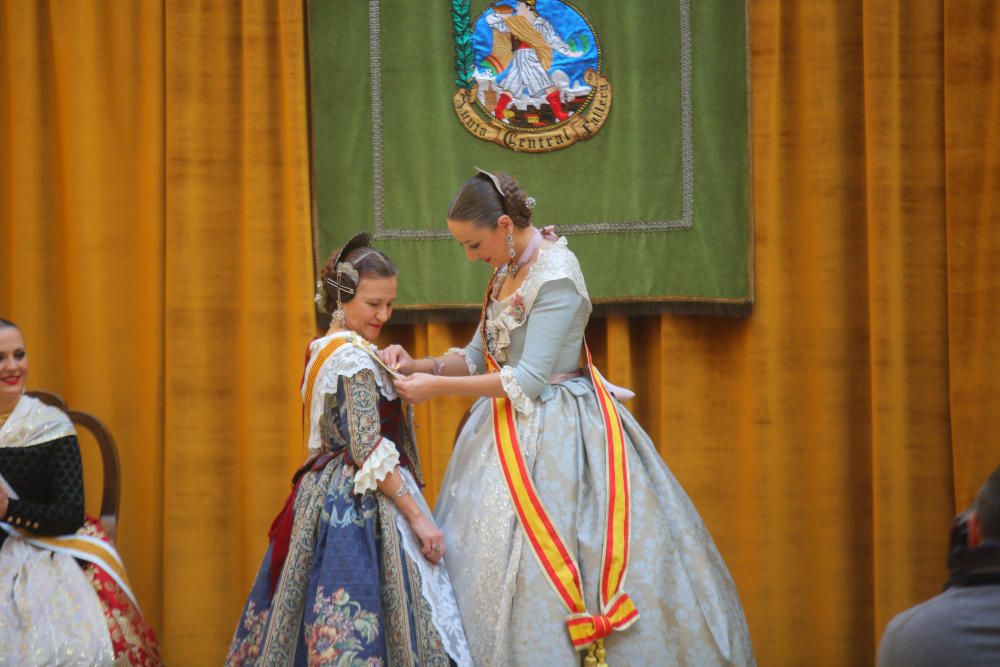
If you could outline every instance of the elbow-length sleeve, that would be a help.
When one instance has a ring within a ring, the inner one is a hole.
[[[469,371],[469,375],[477,375],[485,372],[486,368],[481,331],[478,326],[469,344],[463,348],[450,348],[445,354],[456,354],[462,357],[465,361]]]
[[[74,434],[39,446],[49,448],[46,475],[48,480],[47,501],[38,501],[23,499],[9,499],[7,516],[3,520],[19,528],[24,528],[40,535],[61,535],[76,532],[83,524],[85,519],[82,463],[77,439]]]
[[[352,375],[341,377],[340,390],[343,394],[338,403],[343,407],[342,422],[347,424],[348,456],[357,469],[354,481],[354,494],[362,494],[377,488],[377,483],[383,480],[399,464],[399,454],[395,443],[381,435],[381,418],[379,408],[379,391],[373,371],[365,368]]]
[[[540,289],[527,318],[524,351],[518,364],[503,367],[500,372],[502,386],[519,413],[527,414],[531,412],[534,400],[538,398],[547,384],[570,329],[574,324],[575,316],[585,304],[585,298],[579,294],[572,280],[567,278],[547,282]]]

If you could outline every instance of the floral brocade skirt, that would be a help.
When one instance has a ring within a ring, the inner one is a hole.
[[[619,405],[630,471],[631,509],[630,559],[625,588],[641,615],[632,626],[605,638],[608,664],[707,667],[754,665],[748,628],[735,585],[701,518],[647,435],[624,406]],[[495,450],[491,401],[481,400],[474,404],[470,416],[458,437],[434,513],[447,542],[448,568],[461,611],[466,634],[477,667],[581,664],[582,655],[573,649],[565,626],[568,613],[541,570],[515,514]],[[531,414],[517,413],[517,429],[525,459],[538,493],[579,566],[587,609],[597,613],[606,503],[605,438],[601,413],[589,379],[578,378],[554,385],[544,400],[534,400]]]
[[[419,543],[404,519],[385,496],[377,492],[355,495],[353,491],[354,468],[337,456],[322,469],[305,472],[293,493],[294,521],[286,555],[278,571],[272,573],[276,542],[269,546],[234,635],[226,663],[235,666],[269,665],[302,666],[335,665],[339,667],[442,666],[471,663],[455,601],[445,568],[429,564],[419,552]],[[400,467],[411,488],[418,488],[411,475]],[[413,496],[431,514],[418,493]]]
[[[9,535],[0,549],[0,666],[33,667],[63,665],[155,667],[162,664],[156,637],[143,618],[137,604],[125,586],[107,570],[92,562],[79,561],[69,553],[52,550]],[[89,517],[76,535],[110,544],[98,521]]]

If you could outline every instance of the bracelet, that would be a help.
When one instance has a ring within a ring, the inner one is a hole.
[[[410,495],[411,491],[406,481],[404,480],[391,497],[394,500],[405,495]]]
[[[425,358],[431,361],[432,365],[432,374],[436,376],[440,376],[444,368],[445,364],[436,357],[429,356]]]

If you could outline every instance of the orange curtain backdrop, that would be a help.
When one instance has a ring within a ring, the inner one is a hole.
[[[637,389],[632,406],[706,520],[740,588],[760,665],[873,665],[878,638],[892,614],[939,591],[943,579],[948,522],[998,462],[1000,294],[1000,238],[996,198],[1000,188],[1000,50],[998,8],[991,0],[933,3],[756,0],[750,4],[757,305],[749,320],[684,317],[594,319],[588,334],[599,367],[614,381]],[[298,380],[312,321],[304,38],[301,2],[72,3],[0,1],[0,314],[22,324],[32,353],[32,387],[56,390],[109,423],[121,446],[124,480],[120,547],[144,610],[154,623],[171,664],[220,664],[265,544],[265,532],[300,458]],[[443,399],[418,407],[418,437],[431,500],[436,497],[465,399]],[[385,335],[421,356],[466,343],[470,324],[392,325]]]
[[[961,507],[968,504],[987,470],[1000,460],[998,437],[1000,430],[1000,334],[1000,172],[1000,4],[983,0],[951,0],[945,4],[945,115],[948,263],[948,290],[952,427],[955,493]]]
[[[167,1],[165,5],[165,184],[166,190],[164,442],[164,638],[167,660],[177,665],[220,664],[263,553],[268,525],[288,492],[290,474],[302,460],[299,385],[305,348],[313,329],[307,114],[302,2],[251,1],[240,3]]]
[[[74,407],[94,413],[109,425],[118,443],[123,476],[119,547],[141,606],[158,631],[161,625],[163,547],[164,361],[164,299],[163,74],[162,8],[151,2],[9,2],[0,2],[0,316],[19,323],[27,342],[30,362],[29,388],[57,391]],[[100,496],[99,489],[88,489],[88,496]]]
[[[305,346],[313,332],[303,13],[301,2],[22,2],[0,2],[0,316],[22,325],[32,360],[30,387],[52,389],[107,422],[118,441],[124,475],[119,546],[143,610],[159,634],[168,664],[220,664],[263,548],[269,520],[287,493],[289,476],[302,457],[297,387]]]

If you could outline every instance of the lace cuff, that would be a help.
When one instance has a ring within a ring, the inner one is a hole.
[[[534,404],[532,400],[523,390],[518,381],[514,368],[509,366],[504,366],[500,371],[500,378],[503,390],[511,401],[517,413],[526,416],[531,416],[533,412]]]
[[[378,444],[371,452],[359,470],[355,473],[354,484],[354,493],[360,495],[377,488],[377,483],[383,480],[399,464],[399,454],[393,442],[382,437]]]
[[[478,375],[478,370],[476,364],[465,348],[452,347],[448,349],[444,355],[455,354],[461,356],[464,360],[468,368],[469,374],[471,376]]]

